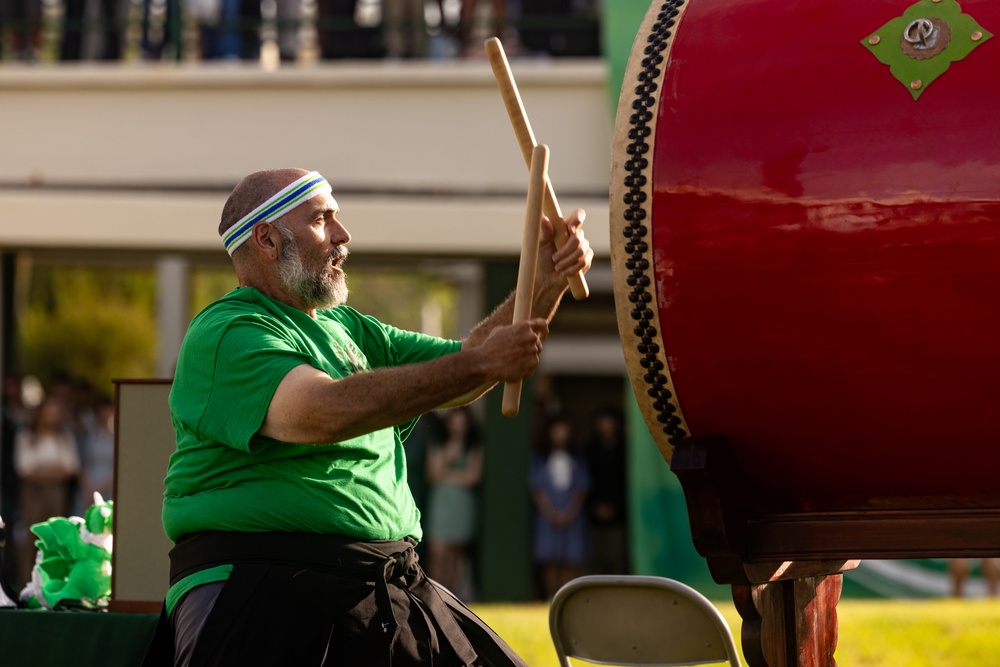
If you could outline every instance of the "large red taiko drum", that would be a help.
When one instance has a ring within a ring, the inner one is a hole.
[[[999,506],[1000,488],[1000,43],[1000,3],[989,0],[837,0],[656,0],[640,28],[626,74],[616,123],[611,174],[611,237],[617,311],[626,363],[644,418],[668,461],[674,444],[687,435],[725,437],[741,470],[759,492],[796,511],[907,507]]]

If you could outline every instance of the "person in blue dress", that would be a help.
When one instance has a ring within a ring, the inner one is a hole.
[[[530,478],[530,487],[535,509],[533,556],[539,571],[542,592],[547,599],[551,599],[561,586],[577,576],[588,552],[586,519],[583,511],[590,485],[586,463],[572,451],[572,424],[565,417],[556,417],[549,422],[541,450],[532,460]]]

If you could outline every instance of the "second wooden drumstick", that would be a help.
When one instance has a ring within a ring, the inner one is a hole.
[[[486,53],[500,90],[501,95],[526,165],[530,164],[533,148],[537,145],[502,45],[498,38],[494,37],[485,41]],[[547,177],[544,186],[543,212],[552,222],[557,246],[561,247],[567,238],[565,230],[559,222],[563,217],[551,183]],[[569,277],[569,286],[574,298],[580,300],[589,297],[589,288],[581,271]]]
[[[529,169],[529,181],[527,193],[527,200],[517,281],[515,293],[513,323],[530,320],[539,245],[543,196],[547,173],[549,153],[547,146],[540,145],[533,148]],[[502,414],[506,416],[516,416],[519,410],[520,396],[522,381],[505,382],[502,404]]]

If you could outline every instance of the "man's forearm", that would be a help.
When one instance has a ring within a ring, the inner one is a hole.
[[[476,347],[482,343],[493,329],[499,326],[503,326],[511,323],[513,319],[514,294],[512,291],[496,308],[472,329],[463,341],[463,349]]]
[[[515,294],[512,292],[485,318],[477,324],[463,341],[463,349],[478,346],[489,334],[496,327],[510,324],[513,318]],[[548,286],[539,290],[534,296],[532,307],[531,316],[545,319],[551,321],[557,310],[562,297],[566,290],[567,284],[560,286]]]
[[[459,396],[473,393],[478,387],[495,385],[484,365],[476,359],[477,351],[462,351],[423,364],[380,369],[347,377],[335,383],[336,398],[328,402],[342,419],[335,419],[338,441],[405,422],[449,403]]]

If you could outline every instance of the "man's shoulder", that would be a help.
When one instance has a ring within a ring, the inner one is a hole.
[[[217,379],[235,369],[253,368],[255,373],[264,374],[264,369],[279,366],[286,372],[289,364],[303,363],[297,359],[289,362],[279,356],[263,354],[270,352],[299,352],[301,348],[294,330],[270,305],[250,288],[240,288],[209,304],[193,319],[182,342],[175,374],[175,381],[188,380],[202,382],[209,387],[214,386]]]
[[[204,327],[215,328],[240,319],[261,320],[272,320],[281,319],[282,313],[258,292],[251,288],[237,288],[209,304],[197,314],[191,323],[191,328],[199,328]]]
[[[181,350],[196,356],[217,354],[222,345],[237,346],[252,345],[256,347],[262,344],[252,341],[270,341],[269,345],[273,345],[275,340],[285,341],[289,336],[289,327],[283,321],[279,313],[270,312],[254,301],[251,295],[232,292],[205,307],[191,322],[185,335]]]

